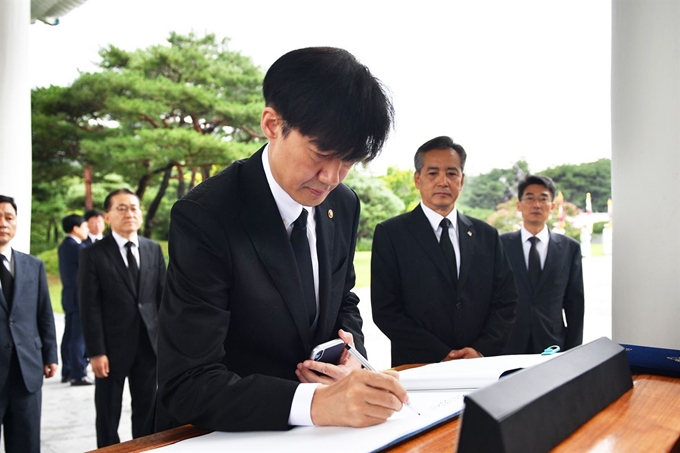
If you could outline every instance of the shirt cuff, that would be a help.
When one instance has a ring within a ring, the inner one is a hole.
[[[288,421],[288,424],[292,426],[314,426],[311,417],[311,405],[315,390],[321,384],[301,383],[296,389],[292,403]]]

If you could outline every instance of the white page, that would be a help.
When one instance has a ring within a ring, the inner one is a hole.
[[[528,354],[524,355],[512,355],[456,360],[426,365],[421,367],[404,370],[399,372],[401,384],[408,390],[438,390],[449,389],[453,390],[482,388],[497,381],[503,372],[520,368],[526,368],[546,361],[560,354],[555,354],[543,356],[539,354]]]
[[[297,427],[288,431],[265,431],[232,433],[222,432],[215,432],[160,448],[164,453],[203,452],[319,452],[327,453],[371,452],[421,431],[461,412],[464,406],[463,397],[467,392],[442,391],[438,392],[415,392],[409,394],[411,406],[419,411],[421,416],[406,407],[383,424],[365,428],[325,427]]]

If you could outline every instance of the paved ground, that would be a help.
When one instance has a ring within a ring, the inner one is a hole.
[[[74,387],[59,382],[59,377],[46,380],[43,389],[42,446],[43,453],[80,452],[96,448],[95,431],[94,386]],[[611,257],[591,257],[583,259],[586,297],[586,306],[584,340],[588,342],[603,336],[611,337]],[[370,310],[370,295],[368,287],[357,291],[363,302],[360,306],[365,321],[364,330],[366,337],[366,345],[370,360],[377,369],[390,368],[390,354],[389,341],[372,322]],[[129,397],[127,390],[119,431],[122,441],[129,440],[131,436]],[[55,315],[59,339],[63,328],[63,315]]]

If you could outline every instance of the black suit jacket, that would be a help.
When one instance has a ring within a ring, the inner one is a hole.
[[[77,282],[79,255],[80,251],[85,247],[85,243],[78,243],[70,236],[66,236],[58,248],[59,270],[62,287],[61,303],[65,313],[79,312]]]
[[[109,234],[99,241],[81,250],[78,277],[79,298],[82,324],[87,356],[92,357],[104,354],[108,356],[111,373],[126,373],[132,365],[137,347],[138,337],[136,333],[143,322],[155,352],[157,343],[157,315],[163,289],[165,274],[165,261],[159,244],[143,237],[139,237],[140,266],[139,271],[139,295],[137,296],[124,261],[113,236]]]
[[[31,393],[40,389],[43,383],[44,365],[58,363],[56,333],[44,263],[35,257],[13,250],[14,270],[14,293],[11,313],[2,291],[0,291],[0,385],[5,385],[8,377],[12,346],[15,348],[26,388]]]
[[[517,319],[505,350],[507,354],[525,353],[529,335],[533,336],[533,342],[540,346],[541,351],[545,348],[557,344],[564,350],[581,345],[583,337],[584,309],[584,292],[580,243],[569,237],[551,232],[546,259],[537,289],[533,293],[530,283],[521,240],[521,233],[517,231],[500,235],[511,264],[520,296],[517,311]],[[566,317],[567,327],[564,323],[563,310]]]
[[[344,185],[338,186],[316,210],[319,269],[319,318],[315,334],[310,336],[307,312],[290,241],[264,173],[261,150],[248,159],[234,163],[222,172],[204,182],[175,204],[172,211],[169,244],[170,260],[167,283],[159,317],[159,403],[170,413],[176,424],[192,423],[203,428],[225,431],[286,429],[293,396],[299,383],[294,373],[297,364],[307,358],[315,345],[337,337],[337,330],[341,328],[352,333],[358,349],[365,353],[357,296],[351,292],[355,279],[353,261],[360,207],[357,195]]]
[[[412,211],[381,223],[376,228],[373,241],[371,272],[371,299],[373,319],[378,326],[391,340],[393,367],[403,364],[439,362],[453,349],[472,347],[485,356],[497,355],[502,352],[514,321],[517,293],[512,273],[496,230],[484,222],[459,214],[457,223],[460,249],[460,268],[457,289],[454,285],[437,238],[420,205]]]

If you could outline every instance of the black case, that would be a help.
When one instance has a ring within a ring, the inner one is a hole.
[[[459,453],[476,452],[546,452],[558,444],[583,424],[631,388],[633,384],[625,350],[619,345],[604,337],[563,353],[547,362],[514,373],[489,386],[476,391],[466,396],[458,447]]]

